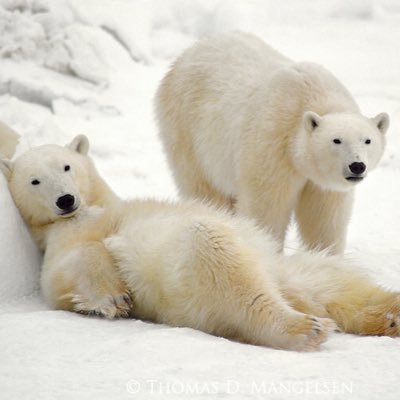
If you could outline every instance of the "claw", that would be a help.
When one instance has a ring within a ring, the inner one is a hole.
[[[123,298],[126,303],[127,303],[130,308],[132,308],[133,304],[133,301],[130,294],[126,293],[124,295],[123,293]]]
[[[92,316],[100,316],[108,319],[121,318],[128,318],[130,315],[132,300],[124,294],[118,295],[109,295],[95,296],[90,299],[82,295],[72,295],[71,301],[73,304],[73,310],[79,313]]]

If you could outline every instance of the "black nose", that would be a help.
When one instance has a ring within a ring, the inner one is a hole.
[[[351,172],[358,175],[364,173],[366,169],[366,165],[362,162],[354,162],[348,166]]]
[[[57,199],[56,204],[61,210],[66,210],[71,209],[75,202],[75,199],[73,195],[67,194],[62,196]]]

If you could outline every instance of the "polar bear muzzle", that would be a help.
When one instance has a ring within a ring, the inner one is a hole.
[[[74,195],[68,194],[66,194],[59,197],[56,202],[56,205],[60,211],[58,215],[66,216],[70,216],[79,208],[80,202]]]
[[[361,162],[352,162],[348,167],[352,175],[346,177],[346,180],[356,183],[362,181],[364,178],[364,172],[366,171],[366,167],[365,163]]]

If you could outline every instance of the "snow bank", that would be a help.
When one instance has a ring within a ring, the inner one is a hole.
[[[39,272],[41,256],[10,195],[7,182],[5,175],[0,170],[0,279],[0,303],[23,297],[31,294],[39,288]],[[0,157],[7,159],[12,157],[18,144],[18,134],[5,124],[0,121]]]
[[[0,262],[0,303],[31,295],[34,291],[39,289],[39,272],[41,257],[38,249],[17,210],[9,193],[6,179],[0,171],[0,253],[1,257]]]

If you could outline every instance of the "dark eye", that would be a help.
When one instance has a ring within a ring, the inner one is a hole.
[[[341,144],[342,143],[340,139],[335,139],[332,141],[336,144]]]
[[[68,165],[65,165],[64,170],[65,172],[66,170],[66,172],[70,170],[72,168]]]
[[[366,143],[367,145],[371,143],[371,141],[372,140],[368,139],[365,141],[365,145]]]
[[[39,185],[40,183],[40,181],[36,179],[35,179],[31,181],[31,184],[34,185]]]

